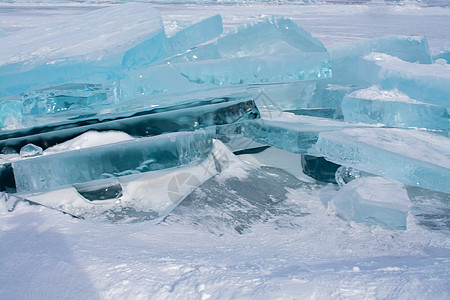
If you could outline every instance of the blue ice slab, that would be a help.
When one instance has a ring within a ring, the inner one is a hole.
[[[450,119],[449,108],[417,101],[410,98],[404,94],[394,90],[386,91],[380,90],[378,87],[374,86],[370,88],[356,91],[345,97],[343,101],[341,107],[345,122],[354,122],[373,123],[371,124],[381,123],[387,126],[404,128],[411,127],[425,128],[435,130],[439,130],[450,131]]]
[[[400,230],[407,230],[407,219],[408,213],[411,203],[404,185],[398,182],[381,177],[366,177],[364,178],[358,178],[343,186],[333,197],[332,201],[340,214],[351,220],[371,226],[381,226],[387,229]]]
[[[358,125],[330,119],[300,115],[272,110],[261,110],[262,119],[243,123],[242,133],[247,137],[251,138],[257,142],[264,144],[269,145],[291,152],[299,154],[310,154],[319,137],[320,133],[326,131],[333,131],[348,128],[355,128],[364,127],[364,125]]]
[[[125,132],[136,137],[151,136],[170,132],[183,131],[190,131],[210,126],[228,124],[259,118],[259,112],[253,100],[246,94],[239,94],[235,95],[225,95],[221,97],[215,97],[195,99],[184,98],[184,102],[171,106],[162,107],[140,106],[135,103],[129,105],[126,111],[117,111],[107,114],[95,114],[69,120],[59,121],[50,119],[45,123],[26,128],[2,132],[0,134],[0,152],[6,148],[12,148],[18,152],[24,145],[31,143],[46,149],[46,148],[73,138],[83,133],[91,130],[102,131],[116,130]]]
[[[21,102],[17,97],[6,97],[0,100],[0,131],[8,129],[14,129],[22,123],[23,117]]]
[[[372,53],[364,57],[366,74],[375,78],[379,81],[382,88],[386,90],[397,89],[413,99],[424,102],[439,105],[446,107],[450,107],[450,65],[446,64],[420,64],[407,62],[395,57],[380,53]]]
[[[265,17],[239,27],[221,36],[217,41],[178,55],[165,61],[170,63],[215,59],[219,59],[252,56],[263,56],[292,54],[298,52],[311,53],[320,52],[325,54],[328,60],[327,50],[321,42],[290,19],[279,17]]]
[[[167,53],[167,40],[159,12],[150,5],[143,3],[128,3],[96,10],[92,12],[63,21],[46,26],[19,32],[13,35],[0,38],[0,96],[13,95],[33,88],[72,82],[84,82],[99,83],[104,81],[123,77],[124,72],[152,63]]]
[[[12,163],[17,192],[29,192],[78,183],[142,173],[169,168],[202,161],[210,154],[213,146],[212,139],[215,134],[215,128],[190,132],[171,133],[153,137],[149,137],[88,148],[34,157],[17,161]]]
[[[166,56],[170,56],[182,53],[210,40],[216,38],[223,33],[223,28],[222,19],[220,15],[217,15],[207,18],[189,26],[177,32],[172,36],[168,39],[167,52]]]
[[[85,108],[94,109],[100,105],[111,105],[115,102],[114,87],[106,84],[95,84],[73,83],[71,84],[66,84],[31,90],[20,94],[22,105],[22,110],[24,115],[40,115],[51,114],[79,110]]]
[[[200,61],[151,66],[133,71],[128,77],[120,82],[120,87],[122,99],[128,99],[140,96],[149,96],[202,90],[220,87],[243,86],[254,84],[265,84],[324,79],[332,77],[328,64],[326,53],[307,53],[299,52],[294,54],[271,56],[243,57]]]
[[[331,77],[328,54],[324,46],[307,32],[290,20],[281,18],[265,18],[239,28],[221,37],[217,41],[163,61],[158,65],[154,65],[139,69],[130,73],[128,77],[120,82],[120,88],[122,99],[128,99],[142,95],[148,96],[206,89],[217,87],[232,86],[244,86],[252,84],[265,84],[327,79]]]
[[[227,58],[249,56],[279,55],[297,53],[298,51],[306,53],[322,52],[327,53],[326,49],[320,41],[312,36],[309,32],[300,27],[292,20],[280,17],[266,17],[253,22],[239,27],[218,39],[217,46],[220,54],[222,58]]]
[[[339,164],[349,166],[367,172],[396,180],[406,184],[446,193],[450,193],[450,138],[427,132],[393,128],[347,128],[339,130],[321,132],[315,147],[315,151],[323,155],[326,159]]]
[[[429,64],[432,62],[426,37],[406,37],[389,36],[381,38],[372,39],[328,50],[333,71],[333,79],[330,81],[335,84],[348,85],[359,85],[367,88],[367,83],[364,79],[360,77],[361,73],[366,71],[360,68],[359,60],[372,52],[377,52],[384,53],[401,58],[402,60],[410,62],[416,62],[424,64]]]

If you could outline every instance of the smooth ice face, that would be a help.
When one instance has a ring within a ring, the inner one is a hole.
[[[410,98],[406,95],[396,90],[385,91],[381,90],[376,86],[370,88],[356,91],[344,97],[341,108],[345,121],[354,122],[373,123],[371,124],[381,123],[391,127],[414,127],[438,130],[450,131],[450,115],[447,107],[430,104],[414,100]]]
[[[288,113],[272,110],[261,110],[262,119],[243,123],[242,133],[247,137],[251,138],[257,142],[264,144],[269,145],[291,152],[299,154],[310,154],[320,156],[320,153],[312,153],[313,147],[316,143],[321,132],[340,130],[347,128],[357,128],[366,126],[364,125],[358,125],[330,119],[308,116],[300,116]]]
[[[170,56],[182,53],[219,36],[219,35],[223,33],[223,28],[222,19],[220,15],[217,15],[210,17],[193,24],[177,32],[172,36],[168,39],[167,52],[166,56]]]
[[[401,37],[389,36],[360,42],[329,50],[331,63],[333,71],[333,79],[330,81],[335,84],[367,86],[366,78],[361,76],[366,70],[360,68],[360,59],[372,52],[378,52],[387,54],[398,57],[403,60],[413,63],[417,62],[423,64],[430,64],[432,61],[430,56],[428,43],[426,37]]]
[[[335,195],[332,200],[339,213],[343,215],[348,219],[368,225],[378,225],[388,229],[403,230],[407,230],[407,216],[411,203],[404,185],[398,182],[380,177],[367,177],[363,178],[358,178],[343,186]]]
[[[86,82],[97,83],[123,76],[123,72],[140,67],[155,61],[160,58],[166,53],[167,41],[159,12],[150,5],[142,3],[130,3],[101,9],[57,23],[17,33],[0,39],[0,97],[19,93],[33,88],[71,82]]]
[[[103,105],[113,105],[115,100],[114,97],[114,88],[105,84],[99,84],[73,83],[47,87],[47,88],[31,90],[20,94],[22,105],[22,111],[24,115],[41,115],[72,111],[78,111],[81,109],[99,109],[98,106]]]
[[[397,89],[413,99],[424,102],[448,107],[450,102],[450,65],[446,64],[420,64],[407,62],[395,57],[386,54],[378,53],[372,53],[364,57],[366,72],[375,79],[380,82],[381,87],[386,90],[393,89]]]
[[[208,89],[218,87],[243,86],[253,84],[266,84],[325,79],[331,77],[328,54],[320,42],[289,19],[278,18],[265,18],[240,28],[219,38],[217,41],[164,61],[160,64],[138,69],[130,73],[128,77],[120,82],[120,87],[122,99],[128,99],[144,95],[150,96]]]
[[[142,173],[159,170],[202,161],[211,153],[212,142],[215,132],[214,128],[192,132],[171,133],[154,137],[143,138],[99,146],[48,155],[34,157],[17,161],[12,163],[17,192],[31,192],[66,185]]]
[[[119,130],[136,137],[152,136],[170,132],[185,131],[191,131],[209,126],[229,124],[259,118],[259,112],[253,100],[246,95],[238,94],[234,99],[232,95],[217,98],[213,97],[189,102],[184,98],[185,102],[178,105],[166,107],[136,107],[129,106],[130,110],[108,114],[90,116],[57,122],[12,131],[6,131],[0,135],[0,152],[7,148],[15,149],[17,153],[24,145],[31,143],[43,148],[47,148],[73,138],[91,130],[102,131]]]
[[[301,52],[307,53],[322,52],[328,52],[319,40],[315,38],[308,32],[289,19],[278,17],[267,18],[267,17],[237,28],[229,33],[218,39],[217,44],[221,58],[228,58],[250,56],[280,55]]]
[[[220,141],[214,140],[212,150],[205,160],[185,165],[138,174],[118,177],[59,187],[53,190],[28,193],[19,193],[18,196],[33,202],[60,210],[75,216],[103,221],[117,222],[124,221],[160,219],[165,216],[196,188],[212,177],[232,166],[236,158]]]
[[[314,149],[327,159],[338,164],[349,166],[367,172],[386,177],[411,185],[446,193],[450,193],[450,138],[430,133],[413,130],[390,128],[351,128],[339,130],[321,132]]]

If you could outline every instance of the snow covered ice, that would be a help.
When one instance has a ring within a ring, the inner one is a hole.
[[[124,4],[120,1],[0,1],[1,61],[18,59],[14,65],[0,65],[0,299],[108,299],[113,298],[148,299],[373,299],[448,298],[450,267],[450,157],[446,54],[450,48],[450,9],[446,1],[344,1],[258,1],[201,1],[173,4],[157,1]]]
[[[412,99],[397,90],[389,90],[387,91],[381,90],[376,85],[370,88],[356,91],[344,97],[341,106],[342,113],[345,121],[366,123],[373,124],[381,123],[387,126],[392,127],[409,128],[407,127],[424,128],[435,130],[450,131],[450,117],[448,107],[426,103]]]

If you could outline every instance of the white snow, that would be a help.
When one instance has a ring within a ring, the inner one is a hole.
[[[257,219],[243,235],[225,226],[219,234],[192,223],[163,222],[156,224],[150,221],[126,224],[77,219],[47,207],[18,202],[13,211],[9,212],[4,193],[0,197],[0,299],[387,299],[448,299],[450,292],[450,234],[448,216],[450,199],[448,195],[407,188],[412,204],[406,231],[396,231],[344,221],[327,204],[337,192],[334,186],[298,181],[297,185],[289,188],[283,206],[293,210],[302,210],[304,214],[270,214],[267,218]],[[246,5],[156,5],[165,23],[179,19],[186,21],[210,15],[212,10],[222,14],[226,30],[251,20],[260,15],[282,15],[290,17],[321,40],[328,47],[385,35],[427,35],[433,51],[450,47],[450,8],[399,7],[360,5],[270,5],[261,3]],[[60,3],[0,3],[0,25],[9,36],[22,30],[49,23],[53,16],[58,20],[112,4]],[[217,176],[219,183],[236,176],[243,180],[249,175],[246,165],[233,157],[227,172]],[[198,217],[206,222],[210,216],[198,206]],[[233,217],[223,210],[220,217]],[[217,186],[227,190],[226,184]]]
[[[374,100],[384,101],[399,102],[419,104],[425,104],[425,103],[413,99],[409,97],[405,94],[401,92],[396,89],[390,90],[382,90],[377,86],[373,86],[366,89],[358,90],[348,95],[350,97],[365,99]]]

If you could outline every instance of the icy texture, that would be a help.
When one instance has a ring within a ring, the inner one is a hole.
[[[259,118],[259,112],[253,100],[249,99],[246,94],[235,97],[211,98],[189,102],[172,107],[150,108],[144,108],[140,110],[93,116],[66,121],[7,132],[0,134],[0,149],[11,148],[19,151],[22,146],[32,143],[45,149],[49,147],[73,138],[81,134],[93,130],[100,131],[121,130],[133,136],[151,136],[169,132],[194,130],[214,125],[220,125]]]
[[[21,149],[19,153],[21,157],[32,157],[36,156],[44,154],[43,153],[43,149],[40,147],[32,144],[28,144],[21,148]]]
[[[123,100],[142,95],[153,95],[192,91],[216,87],[235,86],[253,84],[262,84],[322,79],[331,77],[328,54],[324,46],[307,32],[290,20],[281,18],[264,18],[258,21],[239,28],[235,31],[221,37],[215,42],[193,50],[165,61],[164,64],[142,68],[134,71],[125,79],[119,82]]]
[[[430,64],[431,60],[428,43],[426,37],[401,37],[389,36],[355,43],[337,48],[330,49],[330,58],[333,71],[333,77],[332,82],[336,84],[349,85],[366,85],[365,78],[361,78],[361,73],[365,72],[364,68],[360,67],[359,62],[361,58],[373,52],[379,52],[388,54],[409,62],[418,62],[424,64]]]
[[[24,115],[36,115],[51,114],[82,109],[85,108],[93,109],[97,106],[102,104],[104,105],[113,104],[114,100],[114,93],[113,88],[106,85],[94,84],[75,83],[73,84],[66,84],[49,87],[41,89],[36,89],[21,93],[22,109]]]
[[[212,151],[204,161],[171,168],[163,169],[136,175],[130,175],[61,187],[55,190],[29,194],[23,193],[18,195],[32,202],[51,207],[82,218],[107,219],[113,222],[117,222],[126,218],[144,220],[160,219],[166,215],[197,187],[210,178],[218,173],[217,166],[225,167],[215,158],[225,154],[227,150],[218,141],[214,141]]]
[[[205,19],[179,31],[169,38],[168,39],[167,52],[166,56],[174,55],[180,53],[184,52],[199,45],[219,36],[223,31],[222,19],[220,15],[216,15]]]
[[[291,152],[299,154],[309,154],[312,148],[317,141],[321,132],[328,131],[333,131],[348,128],[357,128],[365,125],[357,125],[329,119],[307,116],[297,116],[290,113],[283,113],[278,111],[262,110],[262,119],[249,122],[243,124],[243,134],[247,137],[251,138],[260,143],[266,144]]]
[[[446,137],[419,131],[390,128],[356,128],[352,129],[344,129],[337,131],[324,131],[320,133],[316,146],[316,151],[324,155],[326,159],[339,164],[349,166],[364,171],[393,179],[411,185],[446,193],[450,193],[450,140]]]
[[[86,82],[97,83],[123,76],[123,72],[140,67],[155,61],[160,58],[166,53],[167,41],[159,12],[150,5],[142,3],[129,3],[97,10],[58,23],[21,32],[1,38],[0,67],[0,96],[16,94],[33,88],[71,82]]]
[[[195,132],[177,133],[172,133],[154,137],[143,138],[83,149],[36,157],[17,161],[12,163],[16,184],[17,192],[36,191],[66,185],[96,180],[135,174],[164,169],[200,161],[204,159],[210,154],[212,147],[212,139],[215,130],[209,129],[208,131],[200,130]]]
[[[386,54],[378,53],[372,53],[364,57],[366,64],[366,73],[377,78],[380,82],[381,87],[386,90],[395,88],[404,93],[413,99],[424,102],[449,107],[450,91],[450,65],[432,64],[420,64],[407,62],[395,57]]]
[[[367,89],[355,91],[343,99],[341,106],[345,121],[352,122],[375,123],[381,123],[391,127],[415,127],[439,130],[450,131],[450,115],[447,107],[440,106],[416,101],[396,90],[384,91],[375,86]]]
[[[362,177],[373,176],[372,174],[358,170],[354,168],[345,166],[340,166],[336,171],[335,176],[335,180],[336,182],[341,188],[351,181]]]
[[[23,118],[21,103],[18,99],[0,99],[0,129],[14,129],[22,122]]]
[[[340,213],[351,220],[369,225],[378,225],[388,229],[403,230],[407,230],[407,216],[411,203],[404,185],[398,182],[379,177],[369,177],[365,178],[358,178],[352,181],[339,190],[333,198],[334,205]]]
[[[447,62],[445,63],[450,63],[450,50],[446,50],[448,51],[442,52],[441,53],[434,55],[436,56],[433,56],[434,61],[437,61],[439,59],[443,59]]]

